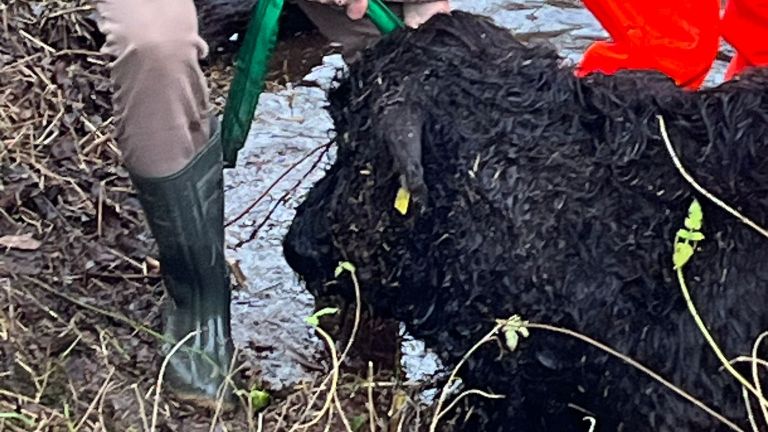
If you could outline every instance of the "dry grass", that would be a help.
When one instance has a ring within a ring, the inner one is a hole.
[[[180,403],[159,389],[158,373],[163,360],[159,355],[160,302],[163,296],[152,243],[112,134],[113,130],[107,60],[98,53],[99,35],[91,18],[92,7],[87,0],[34,2],[27,0],[10,0],[0,6],[0,239],[0,431],[98,431],[211,430],[286,431],[296,427],[299,417],[317,414],[328,384],[321,379],[305,382],[273,396],[273,402],[264,413],[254,413],[246,399],[237,413],[204,412]],[[337,369],[336,391],[331,399],[335,418],[301,430],[344,430],[343,418],[351,428],[361,421],[378,430],[399,430],[394,424],[419,426],[422,413],[412,397],[420,390],[385,372],[363,378]],[[231,72],[226,58],[206,66],[205,72],[211,83],[214,105],[222,109]],[[257,371],[244,370],[238,362],[231,369],[249,385],[259,385]],[[272,74],[285,81],[287,72],[279,68]]]

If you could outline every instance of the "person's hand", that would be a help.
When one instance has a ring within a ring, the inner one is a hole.
[[[346,8],[346,12],[349,18],[353,20],[358,20],[364,17],[367,11],[368,7],[368,0],[310,0],[319,3],[326,4],[330,4],[338,6],[343,6]]]
[[[412,4],[407,3],[403,5],[404,17],[405,24],[410,27],[415,28],[422,24],[438,13],[450,13],[450,0],[437,0],[433,2]],[[368,0],[310,0],[312,1],[324,4],[331,4],[345,7],[348,17],[353,20],[357,20],[364,17],[368,8]]]
[[[407,3],[403,5],[404,19],[406,25],[415,29],[427,21],[433,16],[439,13],[450,13],[451,8],[449,0],[439,0],[426,3]]]

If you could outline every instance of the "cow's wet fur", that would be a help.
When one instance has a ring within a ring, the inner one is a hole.
[[[338,136],[338,159],[302,203],[284,243],[286,258],[315,296],[354,296],[349,278],[334,278],[334,269],[342,259],[356,264],[365,303],[378,315],[402,320],[411,334],[424,340],[450,367],[501,318],[516,314],[532,321],[554,324],[584,333],[640,361],[747,430],[741,388],[723,368],[702,337],[686,307],[672,265],[673,240],[694,197],[703,204],[705,239],[684,272],[702,317],[728,357],[748,354],[756,337],[768,327],[768,240],[695,192],[676,170],[661,138],[657,115],[663,116],[681,162],[704,187],[764,227],[768,222],[768,70],[755,70],[716,88],[692,92],[677,88],[671,80],[654,72],[635,71],[577,79],[553,48],[520,43],[512,33],[479,16],[456,11],[450,16],[436,16],[418,30],[397,31],[366,52],[330,93],[330,110]],[[468,424],[457,426],[457,430],[506,431],[586,431],[585,411],[597,418],[597,431],[714,431],[727,429],[698,408],[626,364],[576,339],[534,330],[515,352],[502,354],[497,344],[486,344],[459,373],[466,385],[506,396],[499,402],[470,398],[474,408]],[[413,203],[404,217],[392,207],[401,183],[413,190]]]

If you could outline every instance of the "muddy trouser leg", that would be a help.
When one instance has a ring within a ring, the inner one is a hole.
[[[213,407],[217,393],[230,366],[233,349],[230,334],[230,285],[224,254],[222,155],[217,122],[211,115],[206,82],[198,62],[207,52],[207,46],[198,35],[196,11],[192,0],[96,0],[100,29],[106,36],[104,51],[115,59],[111,71],[115,91],[113,103],[117,121],[116,138],[159,250],[164,284],[170,298],[165,315],[165,352],[187,335],[192,335],[170,361],[165,376],[166,386],[182,398]],[[225,408],[232,407],[233,397],[225,391]]]
[[[325,37],[342,46],[342,55],[348,64],[358,58],[360,51],[373,44],[381,37],[381,33],[369,19],[352,20],[347,17],[343,8],[318,3],[306,0],[295,0],[295,2]],[[402,4],[396,3],[388,3],[389,7],[402,18],[403,14]]]

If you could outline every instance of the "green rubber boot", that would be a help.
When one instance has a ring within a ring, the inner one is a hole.
[[[164,378],[165,387],[182,399],[200,406],[215,408],[220,401],[225,411],[235,408],[235,398],[231,384],[222,385],[232,366],[233,350],[230,328],[230,310],[231,288],[224,252],[224,208],[222,151],[218,122],[211,129],[211,138],[206,148],[178,173],[163,178],[145,178],[131,176],[158,247],[164,284],[171,300],[166,306],[164,332],[167,339],[163,349],[166,356],[176,343],[192,332],[197,332],[170,358]]]

